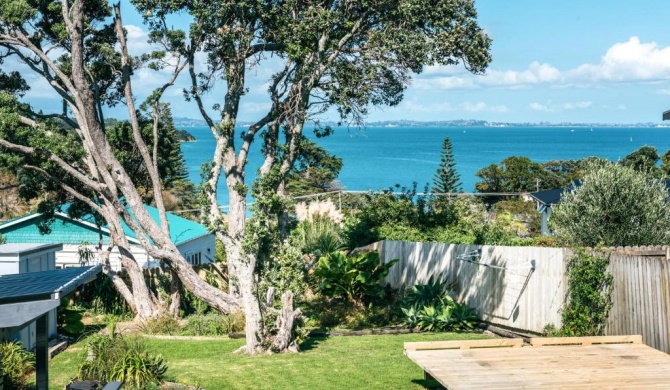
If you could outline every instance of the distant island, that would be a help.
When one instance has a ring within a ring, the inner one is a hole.
[[[191,134],[187,131],[182,129],[177,129],[177,134],[179,142],[195,142],[196,138]]]
[[[645,123],[625,124],[599,123],[577,123],[567,122],[559,123],[541,122],[533,123],[529,122],[521,123],[492,122],[481,120],[473,120],[457,119],[459,120],[435,121],[398,120],[367,122],[362,126],[369,127],[498,127],[502,128],[509,127],[604,127],[627,128],[643,128],[670,127],[670,124],[649,122]],[[175,125],[181,127],[191,127],[206,126],[206,123],[202,120],[190,118],[173,118]],[[343,126],[336,122],[332,121],[321,121],[320,126]],[[254,122],[238,121],[237,125],[241,127],[247,127]],[[350,127],[357,127],[355,124]]]

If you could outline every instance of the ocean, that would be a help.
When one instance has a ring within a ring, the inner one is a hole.
[[[475,175],[478,170],[493,163],[498,163],[508,156],[526,156],[538,162],[560,159],[564,160],[595,156],[617,161],[642,146],[647,145],[656,147],[661,155],[670,148],[670,128],[575,127],[368,127],[363,129],[353,128],[335,128],[334,134],[316,141],[333,154],[342,158],[344,165],[339,177],[340,184],[347,190],[375,190],[386,189],[397,184],[410,187],[416,181],[420,190],[432,180],[439,162],[442,143],[445,136],[449,136],[452,142],[454,156],[465,192],[472,191],[478,179]],[[207,127],[185,127],[198,141],[181,145],[191,180],[199,184],[202,164],[210,159],[214,150],[213,137]],[[262,161],[259,143],[254,143],[247,167],[247,178],[250,183]],[[227,205],[228,196],[225,187],[225,180],[220,181],[219,201],[223,205]]]

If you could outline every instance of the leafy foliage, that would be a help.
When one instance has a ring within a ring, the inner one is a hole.
[[[328,297],[344,298],[355,303],[370,302],[371,299],[384,297],[384,289],[381,283],[388,274],[391,267],[398,262],[398,258],[383,264],[380,263],[379,253],[377,251],[348,256],[338,252],[327,255],[319,259],[314,275],[320,280],[319,290]]]
[[[286,179],[286,186],[289,194],[296,196],[326,192],[339,188],[336,180],[343,165],[342,159],[331,154],[325,149],[309,139],[302,135],[298,147],[298,151],[296,160]]]
[[[317,259],[323,256],[340,250],[344,245],[344,241],[342,235],[342,230],[331,218],[317,214],[308,219],[300,222],[292,232],[293,240],[303,253]]]
[[[628,167],[638,172],[655,173],[658,168],[657,167],[660,157],[656,148],[648,145],[645,145],[623,158],[619,163],[624,166]]]
[[[57,320],[59,331],[72,335],[78,335],[85,331],[85,326],[82,321],[83,317],[83,310],[71,307],[69,304],[68,300],[63,299],[57,311]]]
[[[97,334],[88,339],[85,358],[79,369],[79,380],[114,381],[122,381],[126,387],[140,389],[152,384],[160,384],[167,367],[161,355],[155,355],[148,352],[142,338],[114,334],[113,329],[111,334]]]
[[[562,329],[556,329],[550,326],[546,330],[550,333],[563,336],[597,336],[603,334],[606,321],[612,304],[611,300],[613,276],[606,270],[610,259],[600,256],[586,253],[582,251],[578,251],[569,262],[567,267],[568,289],[566,301],[561,314],[562,320]]]
[[[599,245],[612,246],[657,245],[667,244],[670,238],[670,213],[668,213],[668,190],[663,182],[656,179],[649,173],[637,172],[630,168],[612,163],[606,163],[591,166],[584,178],[581,186],[568,193],[564,194],[561,203],[555,207],[549,222],[556,236],[565,244],[570,245],[595,247]]]
[[[16,389],[18,390],[28,388],[27,378],[29,373],[33,371],[35,366],[35,354],[24,350],[19,342],[5,342],[0,344],[0,356],[2,360],[2,380],[6,389]]]
[[[455,286],[455,283],[446,282],[440,279],[431,277],[426,283],[414,285],[408,290],[403,298],[403,304],[412,307],[434,306],[454,303],[453,299],[449,294]]]
[[[402,311],[405,317],[404,324],[410,328],[418,328],[424,331],[447,331],[454,330],[459,331],[472,330],[479,321],[473,309],[462,303],[457,303],[449,294],[454,284],[431,278],[426,283],[414,285],[404,298]]]

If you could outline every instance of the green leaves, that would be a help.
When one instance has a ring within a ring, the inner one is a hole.
[[[392,266],[397,263],[399,259],[395,259],[383,264],[380,263],[379,253],[377,251],[349,256],[338,252],[329,254],[320,258],[314,272],[315,276],[320,280],[319,289],[324,295],[337,298],[343,298],[358,304],[369,302],[370,299],[383,297],[384,290],[381,283],[388,274]]]
[[[568,284],[568,293],[566,301],[561,313],[562,321],[562,326],[560,330],[553,332],[559,335],[566,336],[597,336],[603,334],[606,321],[612,304],[611,297],[613,286],[613,276],[606,270],[610,260],[605,257],[589,254],[579,250],[568,264],[567,270]]]
[[[550,226],[558,238],[566,245],[595,247],[599,245],[610,246],[661,245],[670,241],[670,215],[668,206],[668,190],[663,182],[654,178],[650,173],[637,172],[630,168],[610,163],[590,164],[580,186],[572,191],[564,193],[560,204],[554,207],[550,221]]]

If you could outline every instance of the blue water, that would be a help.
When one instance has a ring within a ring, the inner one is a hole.
[[[334,134],[317,142],[332,153],[342,158],[344,165],[339,177],[342,186],[349,190],[374,190],[385,189],[396,184],[408,186],[417,181],[420,191],[426,183],[431,183],[438,164],[443,140],[448,135],[452,142],[454,155],[465,191],[472,191],[477,180],[475,173],[482,168],[510,156],[529,156],[533,161],[542,162],[557,159],[577,159],[590,156],[597,156],[616,161],[644,145],[656,146],[660,155],[670,148],[670,128],[646,128],[514,127],[497,128],[487,127],[446,128],[442,127],[370,127],[361,130],[357,129],[337,128]],[[212,156],[214,149],[213,138],[208,128],[203,127],[184,128],[198,139],[193,143],[183,143],[182,147],[190,177],[196,184],[200,182],[200,166]],[[249,184],[261,163],[260,144],[255,143],[247,167],[247,177]],[[222,205],[228,204],[225,182],[221,180],[219,199]]]

